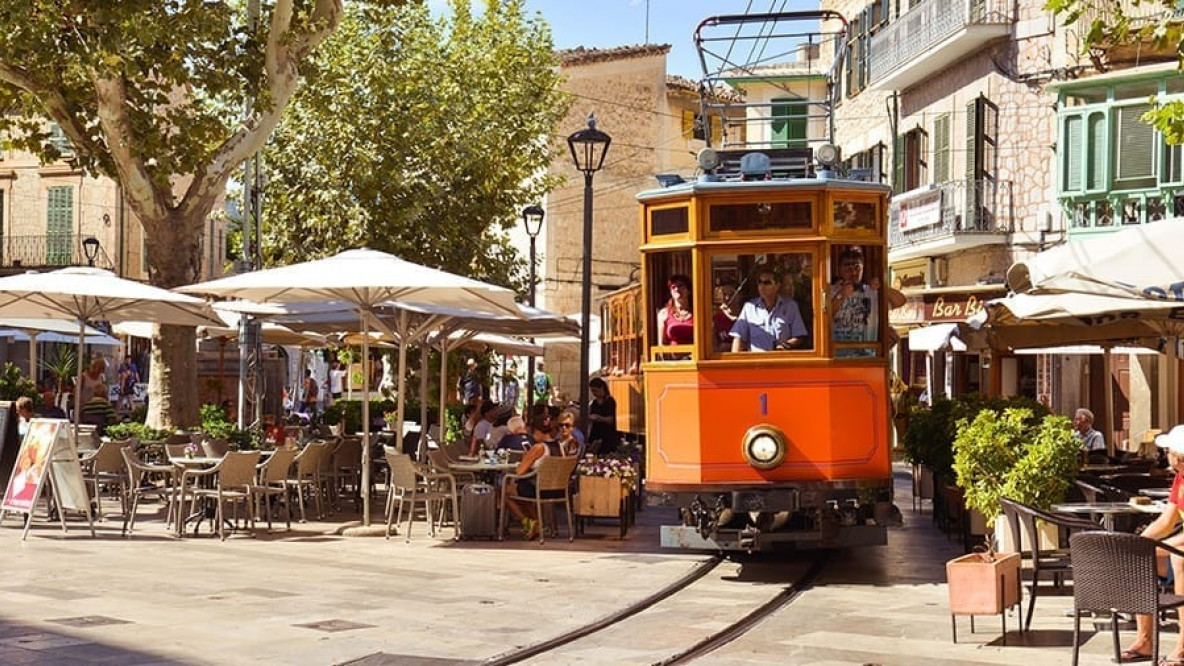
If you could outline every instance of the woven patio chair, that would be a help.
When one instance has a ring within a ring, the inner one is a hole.
[[[323,443],[309,443],[294,459],[291,473],[286,480],[287,487],[294,490],[297,494],[298,504],[300,510],[301,522],[307,522],[304,495],[307,490],[315,503],[318,518],[323,515],[321,502],[320,483],[320,469],[321,459],[326,450],[327,444]]]
[[[499,539],[504,539],[507,517],[507,502],[513,500],[531,502],[535,504],[539,521],[539,544],[545,543],[546,528],[543,505],[552,507],[562,504],[566,511],[569,541],[574,541],[574,527],[571,497],[571,480],[579,458],[575,456],[546,456],[533,471],[521,475],[507,474],[502,477],[502,488],[501,519],[499,523]],[[529,496],[510,494],[509,484],[523,479],[534,479],[535,493]],[[562,490],[562,494],[555,497],[543,497],[543,492]]]
[[[199,499],[212,499],[216,501],[215,521],[220,538],[225,541],[226,503],[235,505],[235,515],[237,519],[237,507],[240,503],[245,507],[249,524],[254,525],[254,513],[251,501],[252,497],[251,488],[255,481],[256,468],[260,455],[258,451],[230,452],[212,468],[198,471],[189,470],[184,475],[197,479],[208,476],[215,476],[213,487],[203,487],[199,484],[191,489],[191,514],[195,512]]]
[[[386,535],[389,540],[392,525],[401,522],[405,503],[409,505],[405,539],[409,542],[411,535],[411,527],[414,521],[416,503],[422,503],[429,526],[429,536],[435,536],[435,518],[432,511],[432,502],[450,503],[453,517],[459,515],[456,488],[453,483],[448,490],[441,484],[447,481],[443,475],[428,471],[416,465],[407,454],[400,454],[387,449],[385,455],[389,470],[388,495],[386,505],[387,528]],[[458,527],[454,521],[454,539],[459,536]]]
[[[172,498],[179,468],[166,464],[150,464],[143,461],[135,452],[133,447],[121,447],[120,452],[127,469],[127,477],[130,481],[128,488],[130,499],[130,507],[125,513],[122,531],[123,536],[129,535],[134,529],[137,508],[141,498],[146,494],[158,493],[163,499],[168,492],[168,507],[166,517],[166,525],[172,522],[176,508]],[[154,478],[163,479],[164,487],[159,487],[152,483]]]
[[[1184,552],[1162,543],[1136,535],[1117,532],[1088,531],[1073,534],[1070,539],[1070,549],[1074,578],[1074,632],[1072,665],[1078,666],[1081,616],[1085,611],[1110,613],[1115,662],[1120,661],[1120,646],[1118,628],[1118,613],[1146,614],[1153,618],[1152,665],[1159,662],[1159,615],[1162,610],[1184,606],[1184,596],[1161,593],[1156,568],[1156,548],[1160,547],[1176,555],[1184,556]]]
[[[98,448],[91,453],[78,459],[84,468],[83,480],[94,487],[93,497],[98,518],[103,521],[102,498],[101,487],[116,488],[123,516],[127,514],[127,503],[126,492],[128,483],[127,469],[121,452],[124,448],[116,443],[108,441],[100,444]]]
[[[266,513],[268,531],[272,531],[272,518],[268,498],[275,497],[283,503],[287,528],[291,531],[291,513],[289,488],[287,482],[289,471],[296,454],[294,449],[281,448],[276,450],[269,458],[257,466],[257,476],[255,482],[250,485],[250,492],[256,503],[255,517],[257,518],[260,509]]]

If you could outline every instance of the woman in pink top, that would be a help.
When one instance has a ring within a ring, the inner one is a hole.
[[[1161,540],[1177,548],[1184,547],[1184,532],[1171,536],[1184,517],[1184,425],[1176,425],[1168,434],[1156,436],[1156,445],[1166,449],[1169,468],[1175,475],[1167,503],[1161,515],[1140,533],[1144,537]],[[1153,621],[1150,615],[1136,615],[1137,635],[1134,643],[1120,655],[1120,662],[1130,662],[1151,661]],[[1157,567],[1159,575],[1173,582],[1175,595],[1184,595],[1184,558],[1159,550]],[[1184,631],[1182,631],[1170,655],[1162,658],[1160,663],[1176,666],[1184,666]]]
[[[661,345],[676,345],[693,344],[693,324],[692,299],[690,281],[686,275],[677,274],[670,277],[667,282],[670,297],[666,305],[658,311],[657,321]]]

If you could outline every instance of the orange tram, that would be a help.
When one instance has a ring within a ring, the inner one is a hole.
[[[751,551],[777,547],[841,547],[883,544],[893,515],[888,352],[886,232],[888,185],[845,178],[835,146],[824,141],[812,146],[729,146],[725,140],[721,149],[705,148],[698,156],[701,175],[691,182],[677,182],[639,193],[641,236],[641,284],[609,298],[604,316],[610,327],[633,321],[639,334],[631,350],[608,330],[608,362],[620,368],[614,381],[627,424],[640,424],[641,415],[629,413],[644,404],[645,488],[647,503],[678,507],[681,521],[662,528],[663,546]]]

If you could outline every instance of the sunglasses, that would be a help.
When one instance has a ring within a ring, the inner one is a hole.
[[[575,424],[571,423],[561,423],[557,425],[561,428],[573,428]]]
[[[774,280],[768,279],[760,279],[759,278],[758,283],[762,285],[771,285],[776,284]]]

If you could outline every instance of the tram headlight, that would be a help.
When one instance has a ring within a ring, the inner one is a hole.
[[[754,426],[747,431],[743,440],[743,453],[746,460],[750,465],[758,469],[765,470],[775,468],[784,461],[787,451],[787,442],[783,432],[774,426],[765,424]]]
[[[839,163],[841,159],[838,147],[829,143],[823,143],[815,149],[815,156],[820,166],[824,169],[834,169]]]

